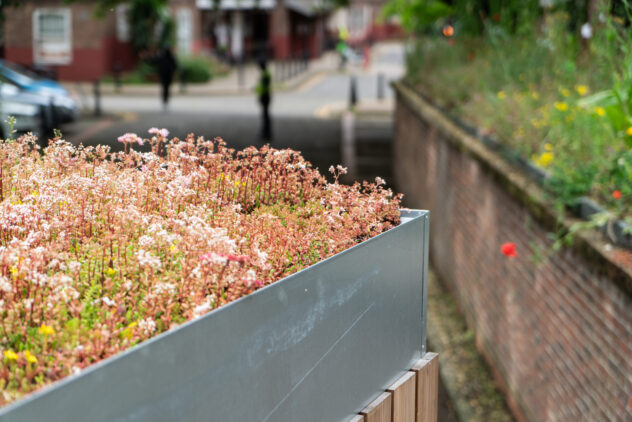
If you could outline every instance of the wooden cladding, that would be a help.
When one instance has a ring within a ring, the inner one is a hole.
[[[438,355],[434,353],[428,353],[414,365],[414,366],[394,383],[357,415],[350,420],[350,422],[437,422],[438,382]]]

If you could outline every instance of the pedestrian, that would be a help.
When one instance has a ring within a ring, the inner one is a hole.
[[[270,117],[269,112],[269,108],[271,100],[271,75],[267,68],[267,64],[265,59],[261,59],[259,63],[261,74],[257,88],[257,93],[259,102],[262,108],[262,126],[261,137],[264,142],[271,142],[272,138]]]
[[[170,85],[173,79],[177,66],[177,64],[173,54],[168,46],[162,48],[156,60],[160,82],[162,87],[162,93],[163,109],[166,111],[168,107]]]

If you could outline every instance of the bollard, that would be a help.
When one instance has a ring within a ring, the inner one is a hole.
[[[355,76],[351,76],[350,81],[350,90],[349,105],[349,109],[353,109],[356,106],[357,102],[357,83],[356,78]]]
[[[384,99],[384,74],[382,73],[378,73],[377,78],[377,99],[380,100]]]
[[[355,180],[357,176],[356,146],[355,139],[355,117],[352,111],[344,111],[341,120],[341,132],[342,136],[341,143],[341,153],[343,164],[347,169],[347,176],[348,180]]]
[[[113,76],[114,80],[115,92],[119,93],[121,90],[122,85],[121,76],[121,71],[122,69],[120,61],[116,61],[113,66]]]
[[[94,115],[97,116],[101,116],[102,113],[101,108],[101,98],[100,85],[100,81],[101,80],[98,79],[94,80],[93,89],[93,91],[95,100],[95,104]]]
[[[244,63],[243,58],[240,58],[238,62],[238,85],[240,89],[243,89],[245,82],[244,67]]]

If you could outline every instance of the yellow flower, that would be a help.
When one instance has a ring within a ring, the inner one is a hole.
[[[562,88],[561,90],[560,88],[560,92],[564,97],[568,97],[572,94],[571,93],[568,89],[564,88]]]
[[[627,128],[625,133],[629,136],[632,136],[632,126]]]
[[[116,274],[116,270],[110,267],[109,267],[105,270],[105,274],[111,277],[115,275]]]
[[[557,110],[562,111],[567,111],[568,109],[568,105],[564,102],[555,102],[554,105]]]
[[[18,357],[17,353],[11,350],[5,350],[4,353],[5,358],[8,360],[12,360],[17,361]]]
[[[175,251],[176,247],[175,243],[174,245],[173,243],[170,247],[170,251],[172,252]]]
[[[133,336],[133,328],[137,326],[137,322],[133,321],[135,322],[130,323],[123,331],[122,329],[121,336],[124,338],[131,339]]]
[[[27,361],[28,362],[34,364],[38,362],[38,359],[28,350],[26,350],[25,353],[25,357]]]
[[[506,93],[503,91],[499,91],[497,94],[498,99],[503,100],[506,98]]]
[[[576,92],[581,96],[585,96],[589,91],[589,88],[585,85],[576,85],[575,88]]]
[[[531,91],[531,96],[534,100],[538,100],[540,97],[538,92],[533,91],[532,93]]]
[[[545,150],[548,151],[552,151],[553,149],[553,148],[552,144],[548,143],[546,143],[545,146]]]
[[[602,107],[595,107],[594,112],[599,116],[603,117],[606,113],[605,114],[605,109]]]
[[[540,156],[535,158],[535,164],[540,167],[548,167],[552,162],[554,158],[554,154],[551,152],[545,152],[540,155]]]
[[[39,196],[38,195],[38,192],[37,191],[33,191],[32,195],[35,197]]]
[[[42,324],[38,330],[41,335],[47,336],[55,334],[55,332],[53,328],[44,324]]]

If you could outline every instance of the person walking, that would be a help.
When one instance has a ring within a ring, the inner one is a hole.
[[[257,88],[256,87],[259,102],[262,108],[262,124],[261,137],[264,142],[272,142],[271,124],[269,112],[269,108],[271,100],[271,75],[267,68],[267,64],[265,59],[261,59],[259,63],[261,74]]]
[[[177,63],[171,50],[168,46],[163,48],[162,48],[156,60],[160,82],[162,87],[162,94],[163,110],[167,111],[168,107],[170,86],[174,76],[177,67]]]

